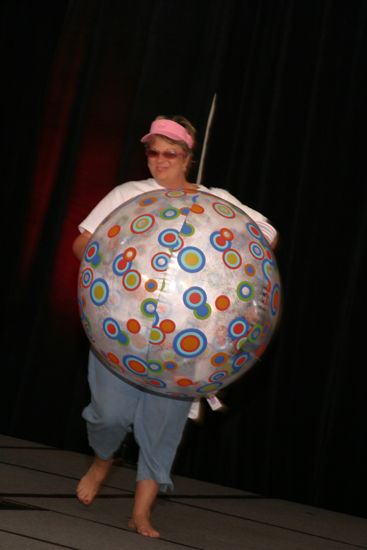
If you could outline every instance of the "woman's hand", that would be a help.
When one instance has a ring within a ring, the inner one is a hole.
[[[92,235],[89,231],[84,231],[84,232],[78,235],[74,241],[72,245],[72,250],[77,259],[80,261],[82,260],[84,253],[85,250],[90,239]]]

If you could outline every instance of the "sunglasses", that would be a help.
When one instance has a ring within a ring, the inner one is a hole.
[[[147,157],[152,159],[156,159],[160,157],[161,155],[164,159],[169,160],[174,160],[179,157],[183,157],[186,156],[186,153],[173,151],[158,151],[154,149],[149,149],[148,147],[145,152]]]

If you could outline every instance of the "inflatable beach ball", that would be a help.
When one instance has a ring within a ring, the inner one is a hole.
[[[78,298],[82,324],[93,348],[106,367],[125,380],[139,386],[171,397],[186,398],[208,397],[236,380],[255,364],[268,345],[277,323],[280,306],[280,279],[275,257],[257,225],[244,212],[228,202],[206,192],[158,190],[142,194],[121,205],[100,224],[90,240],[81,263],[78,285]]]

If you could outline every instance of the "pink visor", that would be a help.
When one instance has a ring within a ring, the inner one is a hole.
[[[192,137],[183,126],[172,120],[164,119],[159,119],[154,121],[151,125],[150,130],[148,134],[144,135],[140,142],[144,143],[147,142],[151,137],[158,134],[159,135],[165,136],[176,141],[183,141],[191,150],[193,146],[193,139]]]

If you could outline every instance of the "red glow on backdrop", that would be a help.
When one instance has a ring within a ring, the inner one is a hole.
[[[72,243],[78,233],[78,225],[103,196],[117,184],[129,108],[129,99],[133,94],[129,83],[133,81],[126,72],[124,63],[115,44],[108,42],[98,50],[98,60],[94,59],[94,72],[90,88],[86,90],[83,98],[84,120],[72,171],[72,181],[67,183],[70,187],[57,247],[53,252],[54,259],[48,301],[50,309],[66,317],[75,316],[77,309],[76,288],[79,263],[73,256],[71,249]],[[56,57],[47,97],[40,136],[34,182],[23,254],[23,275],[25,279],[32,264],[50,205],[51,198],[56,186],[61,162],[68,162],[62,157],[66,141],[73,138],[73,113],[75,109],[80,84],[81,72],[88,61],[88,37],[86,29],[76,25],[64,35]]]
[[[124,95],[122,87],[109,87],[105,79],[100,79],[101,84],[90,105],[89,109],[93,116],[88,116],[75,169],[71,190],[60,237],[58,249],[55,254],[55,260],[50,292],[50,304],[54,309],[67,315],[77,311],[76,285],[79,262],[73,257],[71,249],[72,243],[78,233],[78,225],[98,202],[118,183],[117,179],[124,139],[125,109],[121,107]],[[116,109],[116,104],[120,104],[120,109]]]
[[[69,29],[64,35],[59,47],[55,60],[48,91],[48,95],[45,101],[45,108],[40,133],[37,159],[34,174],[33,187],[28,215],[26,233],[27,237],[23,251],[23,276],[26,277],[31,265],[38,243],[57,177],[62,152],[69,129],[70,117],[77,91],[80,70],[85,51],[85,33],[81,27],[78,33]]]
[[[116,183],[116,174],[119,163],[121,151],[121,136],[113,135],[102,135],[98,127],[98,122],[94,116],[94,123],[89,125],[75,172],[72,192],[67,207],[57,250],[56,249],[50,292],[50,304],[52,308],[65,315],[71,315],[77,311],[76,287],[79,262],[73,255],[71,249],[72,243],[78,233],[78,225],[85,217],[93,207]]]

